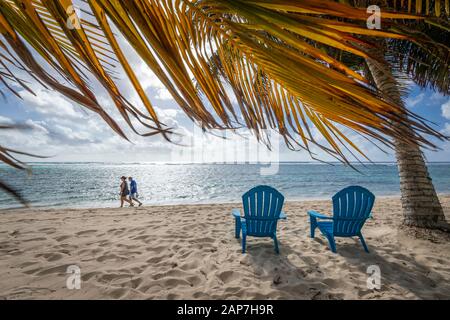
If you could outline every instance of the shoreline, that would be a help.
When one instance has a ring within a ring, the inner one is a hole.
[[[39,206],[22,207],[0,208],[0,214],[12,211],[21,210],[88,210],[92,209],[96,210],[107,209],[120,209],[119,204],[119,200],[116,200],[117,206],[49,206],[45,205]],[[219,202],[208,202],[188,203],[184,204],[182,203],[152,204],[150,201],[147,205],[144,201],[143,207],[163,207],[161,208],[184,206],[184,207],[195,206],[220,205],[235,205],[237,206],[241,204],[241,202],[235,201],[221,201]],[[321,197],[317,198],[295,198],[285,199],[285,203],[297,203],[320,202],[331,201],[331,197],[326,197],[322,198]],[[386,195],[376,196],[376,199],[382,200],[383,199],[400,199],[400,193],[393,195]],[[438,198],[445,197],[450,197],[450,192],[446,192],[442,193],[438,193]],[[128,208],[127,204],[124,209]]]
[[[326,239],[318,233],[314,239],[309,238],[309,221],[306,210],[316,210],[328,215],[331,211],[331,200],[287,201],[284,207],[288,219],[278,223],[279,255],[275,254],[272,241],[268,238],[247,238],[247,254],[241,254],[240,240],[234,238],[234,220],[231,215],[231,208],[242,207],[239,203],[172,206],[145,206],[136,208],[70,209],[29,209],[9,210],[8,214],[0,214],[0,298],[9,299],[277,299],[450,299],[450,237],[437,233],[418,237],[400,229],[401,205],[399,199],[378,197],[373,212],[374,219],[367,220],[363,230],[370,253],[366,253],[357,239],[337,238],[337,254],[330,252]],[[367,284],[367,267],[378,265],[381,271],[381,289],[368,289]],[[81,286],[79,290],[67,289],[67,268],[74,265],[80,268]],[[440,197],[446,216],[450,221],[450,195]]]

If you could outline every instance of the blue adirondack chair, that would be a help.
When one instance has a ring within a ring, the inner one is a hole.
[[[277,223],[279,219],[286,219],[286,215],[281,211],[284,201],[284,196],[275,189],[269,186],[260,185],[251,189],[242,196],[244,213],[243,218],[239,209],[233,209],[232,214],[235,219],[235,237],[239,239],[242,230],[242,253],[245,253],[246,247],[246,240],[247,236],[262,237],[270,237],[273,239],[276,253],[279,253],[278,243],[276,235]]]
[[[318,228],[324,236],[328,239],[331,251],[336,253],[335,237],[349,237],[358,236],[366,252],[369,252],[363,236],[361,230],[365,222],[371,215],[371,211],[375,200],[375,196],[371,192],[364,188],[359,186],[350,186],[333,195],[333,217],[323,215],[315,211],[307,211],[310,218],[310,226],[311,238],[314,238],[316,228]],[[326,220],[324,221],[317,221],[319,220]]]

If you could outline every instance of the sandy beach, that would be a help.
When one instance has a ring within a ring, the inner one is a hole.
[[[278,224],[280,254],[276,256],[271,239],[248,238],[247,254],[242,254],[239,240],[234,238],[234,222],[230,211],[241,204],[223,204],[172,206],[145,206],[140,208],[106,209],[21,209],[0,211],[0,298],[7,299],[414,299],[450,299],[450,237],[442,232],[407,231],[399,227],[401,212],[399,199],[378,197],[373,212],[374,219],[368,221],[363,230],[370,252],[366,254],[357,239],[337,239],[337,255],[330,252],[325,238],[318,233],[315,239],[309,239],[309,223],[306,211],[311,208],[325,213],[330,213],[331,201],[286,202],[284,209],[289,219]],[[70,290],[66,287],[67,269],[72,264],[81,269],[81,289]],[[379,265],[381,272],[381,290],[367,288],[367,268],[371,265]],[[450,195],[440,197],[448,220],[450,220]]]

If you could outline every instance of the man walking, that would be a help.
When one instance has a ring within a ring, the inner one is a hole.
[[[136,181],[131,177],[129,177],[130,187],[130,201],[134,201],[133,200],[139,203],[139,207],[142,206],[142,202],[141,202],[136,198],[138,198],[137,185]]]

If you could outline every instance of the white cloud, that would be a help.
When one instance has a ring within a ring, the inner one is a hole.
[[[52,128],[52,132],[58,135],[58,139],[61,139],[67,141],[73,141],[86,143],[93,142],[93,138],[94,138],[91,132],[87,131],[79,130],[70,128],[70,127],[59,125],[54,125]]]
[[[0,124],[11,124],[14,122],[11,119],[0,115]]]
[[[50,91],[42,89],[34,90],[36,96],[27,91],[21,91],[20,93],[22,97],[26,104],[33,106],[33,110],[42,114],[48,115],[52,115],[58,117],[68,117],[78,119],[82,117],[79,111],[76,111],[71,103],[67,100],[60,94],[54,91]]]
[[[443,134],[450,136],[450,123],[446,123],[443,130],[442,131]]]
[[[141,63],[137,71],[137,76],[140,80],[141,84],[145,90],[149,88],[164,89],[165,87],[161,81],[159,79],[144,62],[141,62]]]
[[[449,100],[441,106],[442,114],[443,117],[450,120],[450,100]]]
[[[49,133],[45,126],[46,126],[45,122],[41,121],[34,121],[30,119],[25,122],[29,129],[15,130],[2,130],[0,133],[0,140],[4,146],[17,150],[21,150],[36,154],[42,154],[51,153],[52,146],[49,144],[50,140]]]
[[[133,68],[144,90],[151,88],[156,89],[164,89],[165,87],[159,79],[143,60],[139,56],[131,45],[121,36],[119,36],[118,39],[119,44],[123,51],[126,57],[128,62]],[[120,34],[120,32],[114,25],[113,30],[116,34]],[[125,75],[123,78],[127,78]]]
[[[47,135],[49,132],[46,127],[46,123],[43,121],[34,121],[30,119],[29,119],[25,121],[25,123],[26,125],[33,130],[40,132]]]
[[[419,104],[421,102],[422,102],[425,96],[425,94],[424,93],[420,93],[419,95],[411,97],[409,97],[406,99],[406,103],[407,107],[412,108]]]
[[[164,88],[165,89],[158,89],[157,94],[155,97],[156,99],[163,100],[172,100],[173,98],[169,91],[168,90]]]

